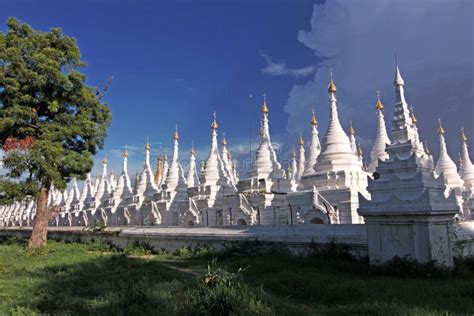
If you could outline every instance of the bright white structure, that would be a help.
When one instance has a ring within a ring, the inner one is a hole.
[[[310,190],[308,194],[316,190],[322,195],[337,212],[340,223],[346,224],[355,223],[361,223],[362,219],[357,213],[357,209],[359,205],[358,198],[358,192],[369,199],[369,195],[366,190],[367,184],[367,174],[364,170],[362,161],[359,159],[355,146],[344,131],[340,123],[337,110],[336,86],[331,75],[328,92],[330,107],[330,118],[328,128],[323,138],[320,154],[317,157],[317,161],[314,167],[314,172],[301,178],[302,187],[306,190]],[[323,208],[320,213],[328,213]]]
[[[321,151],[321,147],[319,139],[319,134],[317,128],[317,120],[315,115],[314,108],[312,112],[311,123],[312,128],[311,133],[311,140],[310,145],[307,152],[306,163],[304,170],[303,175],[311,175],[315,172],[314,168],[316,164],[318,157]]]
[[[371,152],[371,160],[368,169],[369,173],[373,173],[378,165],[379,160],[385,161],[388,157],[388,153],[386,151],[386,145],[390,144],[390,140],[387,134],[385,122],[383,112],[384,106],[381,101],[379,92],[377,92],[377,101],[376,105],[377,117],[377,130],[375,140]]]
[[[396,94],[390,139],[387,132],[383,113],[384,107],[378,94],[376,106],[377,128],[367,170],[364,165],[361,149],[357,146],[354,129],[351,124],[347,135],[341,125],[338,114],[335,84],[331,74],[328,90],[330,115],[328,127],[320,143],[316,117],[313,110],[310,122],[311,135],[306,144],[300,135],[298,151],[294,150],[286,173],[279,161],[270,138],[269,106],[265,95],[261,109],[260,142],[248,174],[238,174],[225,136],[219,143],[217,118],[215,112],[210,129],[210,150],[201,167],[197,167],[196,154],[193,146],[190,152],[188,168],[185,172],[179,156],[179,136],[177,127],[172,136],[173,152],[169,162],[167,153],[158,156],[154,173],[150,163],[150,145],[146,142],[143,169],[136,177],[132,188],[128,167],[128,150],[124,151],[122,171],[118,179],[107,173],[107,160],[103,159],[102,174],[93,181],[89,173],[80,191],[75,178],[69,191],[60,192],[53,188],[49,197],[49,205],[61,205],[61,213],[51,221],[51,225],[74,226],[110,225],[219,226],[246,225],[296,225],[329,224],[368,224],[370,239],[369,244],[374,260],[383,261],[391,256],[409,254],[421,260],[437,257],[428,241],[437,238],[444,240],[443,230],[448,229],[454,215],[459,220],[471,220],[474,207],[474,167],[469,157],[466,137],[462,131],[460,175],[447,153],[444,127],[439,126],[440,155],[435,167],[432,156],[420,140],[413,109],[410,113],[404,94],[404,82],[397,65],[394,84]],[[0,207],[0,225],[8,226],[30,225],[35,215],[35,202],[27,201]],[[386,239],[399,240],[400,248],[390,245],[389,250],[383,248]],[[445,252],[450,252],[443,242],[440,249]],[[420,250],[417,245],[427,246]]]
[[[391,134],[392,142],[385,147],[389,156],[387,160],[379,161],[374,178],[369,180],[368,189],[371,195],[371,199],[366,199],[361,193],[359,213],[364,217],[367,226],[369,253],[371,262],[378,263],[391,260],[395,256],[404,257],[408,256],[421,262],[436,260],[441,264],[449,266],[453,264],[452,246],[450,242],[450,235],[452,230],[453,216],[460,210],[453,190],[447,198],[445,194],[445,183],[442,177],[436,177],[432,156],[426,152],[420,140],[414,116],[409,114],[408,107],[404,94],[404,83],[397,64],[394,83],[396,95]],[[446,171],[445,157],[441,156],[440,173]],[[442,129],[439,135],[444,135]]]

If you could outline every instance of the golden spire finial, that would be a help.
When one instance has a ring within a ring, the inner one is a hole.
[[[463,142],[467,142],[467,138],[465,134],[464,128],[462,126],[461,128],[461,141]]]
[[[462,156],[460,152],[458,152],[458,162],[460,166],[461,164],[462,166],[463,162]]]
[[[445,131],[442,125],[440,117],[438,120],[439,124],[439,126],[437,130],[438,132],[438,134],[443,135],[445,134]]]
[[[292,157],[294,160],[296,158],[296,154],[295,147],[293,144]]]
[[[355,135],[355,129],[354,129],[352,124],[352,120],[349,121],[350,126],[349,129],[349,134],[351,135]]]
[[[384,108],[384,106],[381,101],[380,95],[380,91],[378,89],[377,92],[377,98],[376,109],[379,110],[383,110]]]
[[[150,149],[149,139],[147,135],[146,141],[145,150],[149,151]]]
[[[332,66],[329,70],[330,74],[330,81],[328,87],[328,92],[331,93],[336,93],[337,89],[335,84],[333,80],[333,71]]]
[[[412,105],[410,108],[411,115],[410,116],[413,123],[414,124],[416,125],[417,124],[417,120],[414,113],[414,108]]]
[[[311,125],[313,126],[317,125],[317,120],[315,114],[314,107],[312,108],[312,112]]]
[[[167,150],[165,150],[164,161],[168,161],[168,154]]]
[[[227,146],[227,141],[225,135],[225,133],[223,133],[223,138],[221,142],[222,147],[223,146]]]
[[[266,100],[266,93],[263,94],[263,98],[262,113],[264,114],[268,114],[269,111],[268,108]]]
[[[214,112],[213,115],[213,121],[211,125],[211,129],[216,130],[217,130],[218,126],[216,119],[216,112]]]
[[[301,131],[300,130],[300,135],[298,143],[301,147],[302,146],[304,145],[304,139],[303,139]]]
[[[173,134],[173,139],[177,141],[178,140],[179,140],[178,125],[179,124],[176,124],[175,129],[174,136]]]
[[[128,146],[126,143],[124,153],[123,152],[123,157],[128,158],[129,155],[128,150]]]
[[[105,156],[102,161],[102,164],[105,165],[107,164],[107,159]]]

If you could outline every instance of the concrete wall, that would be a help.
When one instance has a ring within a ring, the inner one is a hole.
[[[257,241],[265,245],[286,248],[293,254],[304,255],[314,251],[314,247],[322,248],[334,245],[341,248],[358,257],[364,257],[368,256],[367,230],[364,224],[348,225],[343,224],[339,225],[312,225],[274,226],[236,226],[219,228],[215,227],[147,227],[139,226],[108,227],[98,232],[94,232],[84,227],[49,227],[49,238],[55,240],[87,242],[93,240],[103,239],[110,242],[121,249],[134,241],[144,241],[158,249],[173,251],[183,246],[197,247],[210,246],[217,250],[222,249],[232,243],[236,244]],[[453,224],[453,255],[462,257],[474,256],[474,221]],[[15,236],[28,238],[31,233],[31,227],[2,227],[0,231],[0,236]]]
[[[319,225],[305,226],[300,225],[296,226],[236,226],[223,228],[207,227],[184,228],[180,227],[110,227],[97,232],[93,232],[82,227],[49,227],[48,238],[56,240],[89,242],[94,239],[104,239],[121,248],[136,240],[144,241],[158,249],[173,251],[182,246],[198,247],[209,246],[219,251],[231,243],[235,244],[258,241],[271,247],[285,248],[295,255],[305,255],[315,250],[315,246],[323,248],[334,245],[358,257],[364,257],[368,255],[366,234],[366,229],[364,225]],[[29,237],[32,229],[28,227],[6,227],[0,229],[0,236],[8,236]]]

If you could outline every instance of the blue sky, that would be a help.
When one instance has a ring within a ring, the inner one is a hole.
[[[119,154],[125,144],[131,147],[130,173],[141,167],[144,143],[148,135],[154,153],[171,148],[171,136],[177,123],[181,137],[181,154],[187,159],[190,145],[194,141],[200,159],[204,158],[209,147],[209,127],[213,111],[217,111],[220,133],[225,132],[231,147],[240,159],[248,155],[249,131],[249,116],[253,121],[253,139],[257,140],[261,95],[266,92],[270,107],[272,139],[280,144],[282,157],[287,155],[301,129],[305,137],[309,135],[309,115],[313,105],[319,118],[321,139],[326,129],[329,108],[326,93],[328,66],[334,66],[342,121],[345,127],[351,118],[367,155],[375,133],[375,90],[381,89],[389,129],[394,96],[392,86],[394,65],[393,54],[397,50],[402,73],[405,77],[408,101],[415,105],[422,137],[428,141],[434,153],[438,152],[436,129],[437,117],[445,119],[449,151],[454,157],[459,149],[459,127],[464,124],[470,138],[473,133],[474,112],[473,53],[473,5],[471,1],[408,1],[370,0],[352,1],[266,0],[192,1],[101,1],[2,0],[0,15],[1,30],[5,30],[6,17],[13,16],[43,31],[58,25],[67,35],[75,37],[88,66],[85,70],[90,85],[103,84],[111,74],[114,78],[105,100],[111,106],[113,118],[105,148],[97,158],[99,162],[105,154],[114,170],[120,171],[121,160]]]

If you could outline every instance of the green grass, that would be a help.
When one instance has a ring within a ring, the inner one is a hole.
[[[103,314],[110,315],[160,315],[225,314],[277,314],[296,315],[341,314],[465,315],[474,313],[474,260],[458,261],[455,270],[443,271],[430,266],[420,266],[401,260],[383,268],[373,268],[363,261],[357,261],[342,255],[321,254],[306,258],[291,257],[281,253],[244,252],[234,249],[215,255],[208,249],[191,250],[183,248],[172,254],[155,251],[144,243],[132,244],[123,251],[116,250],[104,243],[97,242],[89,244],[67,243],[50,241],[46,248],[33,252],[26,249],[24,240],[0,240],[0,315],[66,314],[71,315]],[[208,264],[216,256],[219,264],[208,269]],[[239,268],[243,268],[243,272],[234,274]],[[201,277],[207,273],[208,278]]]

